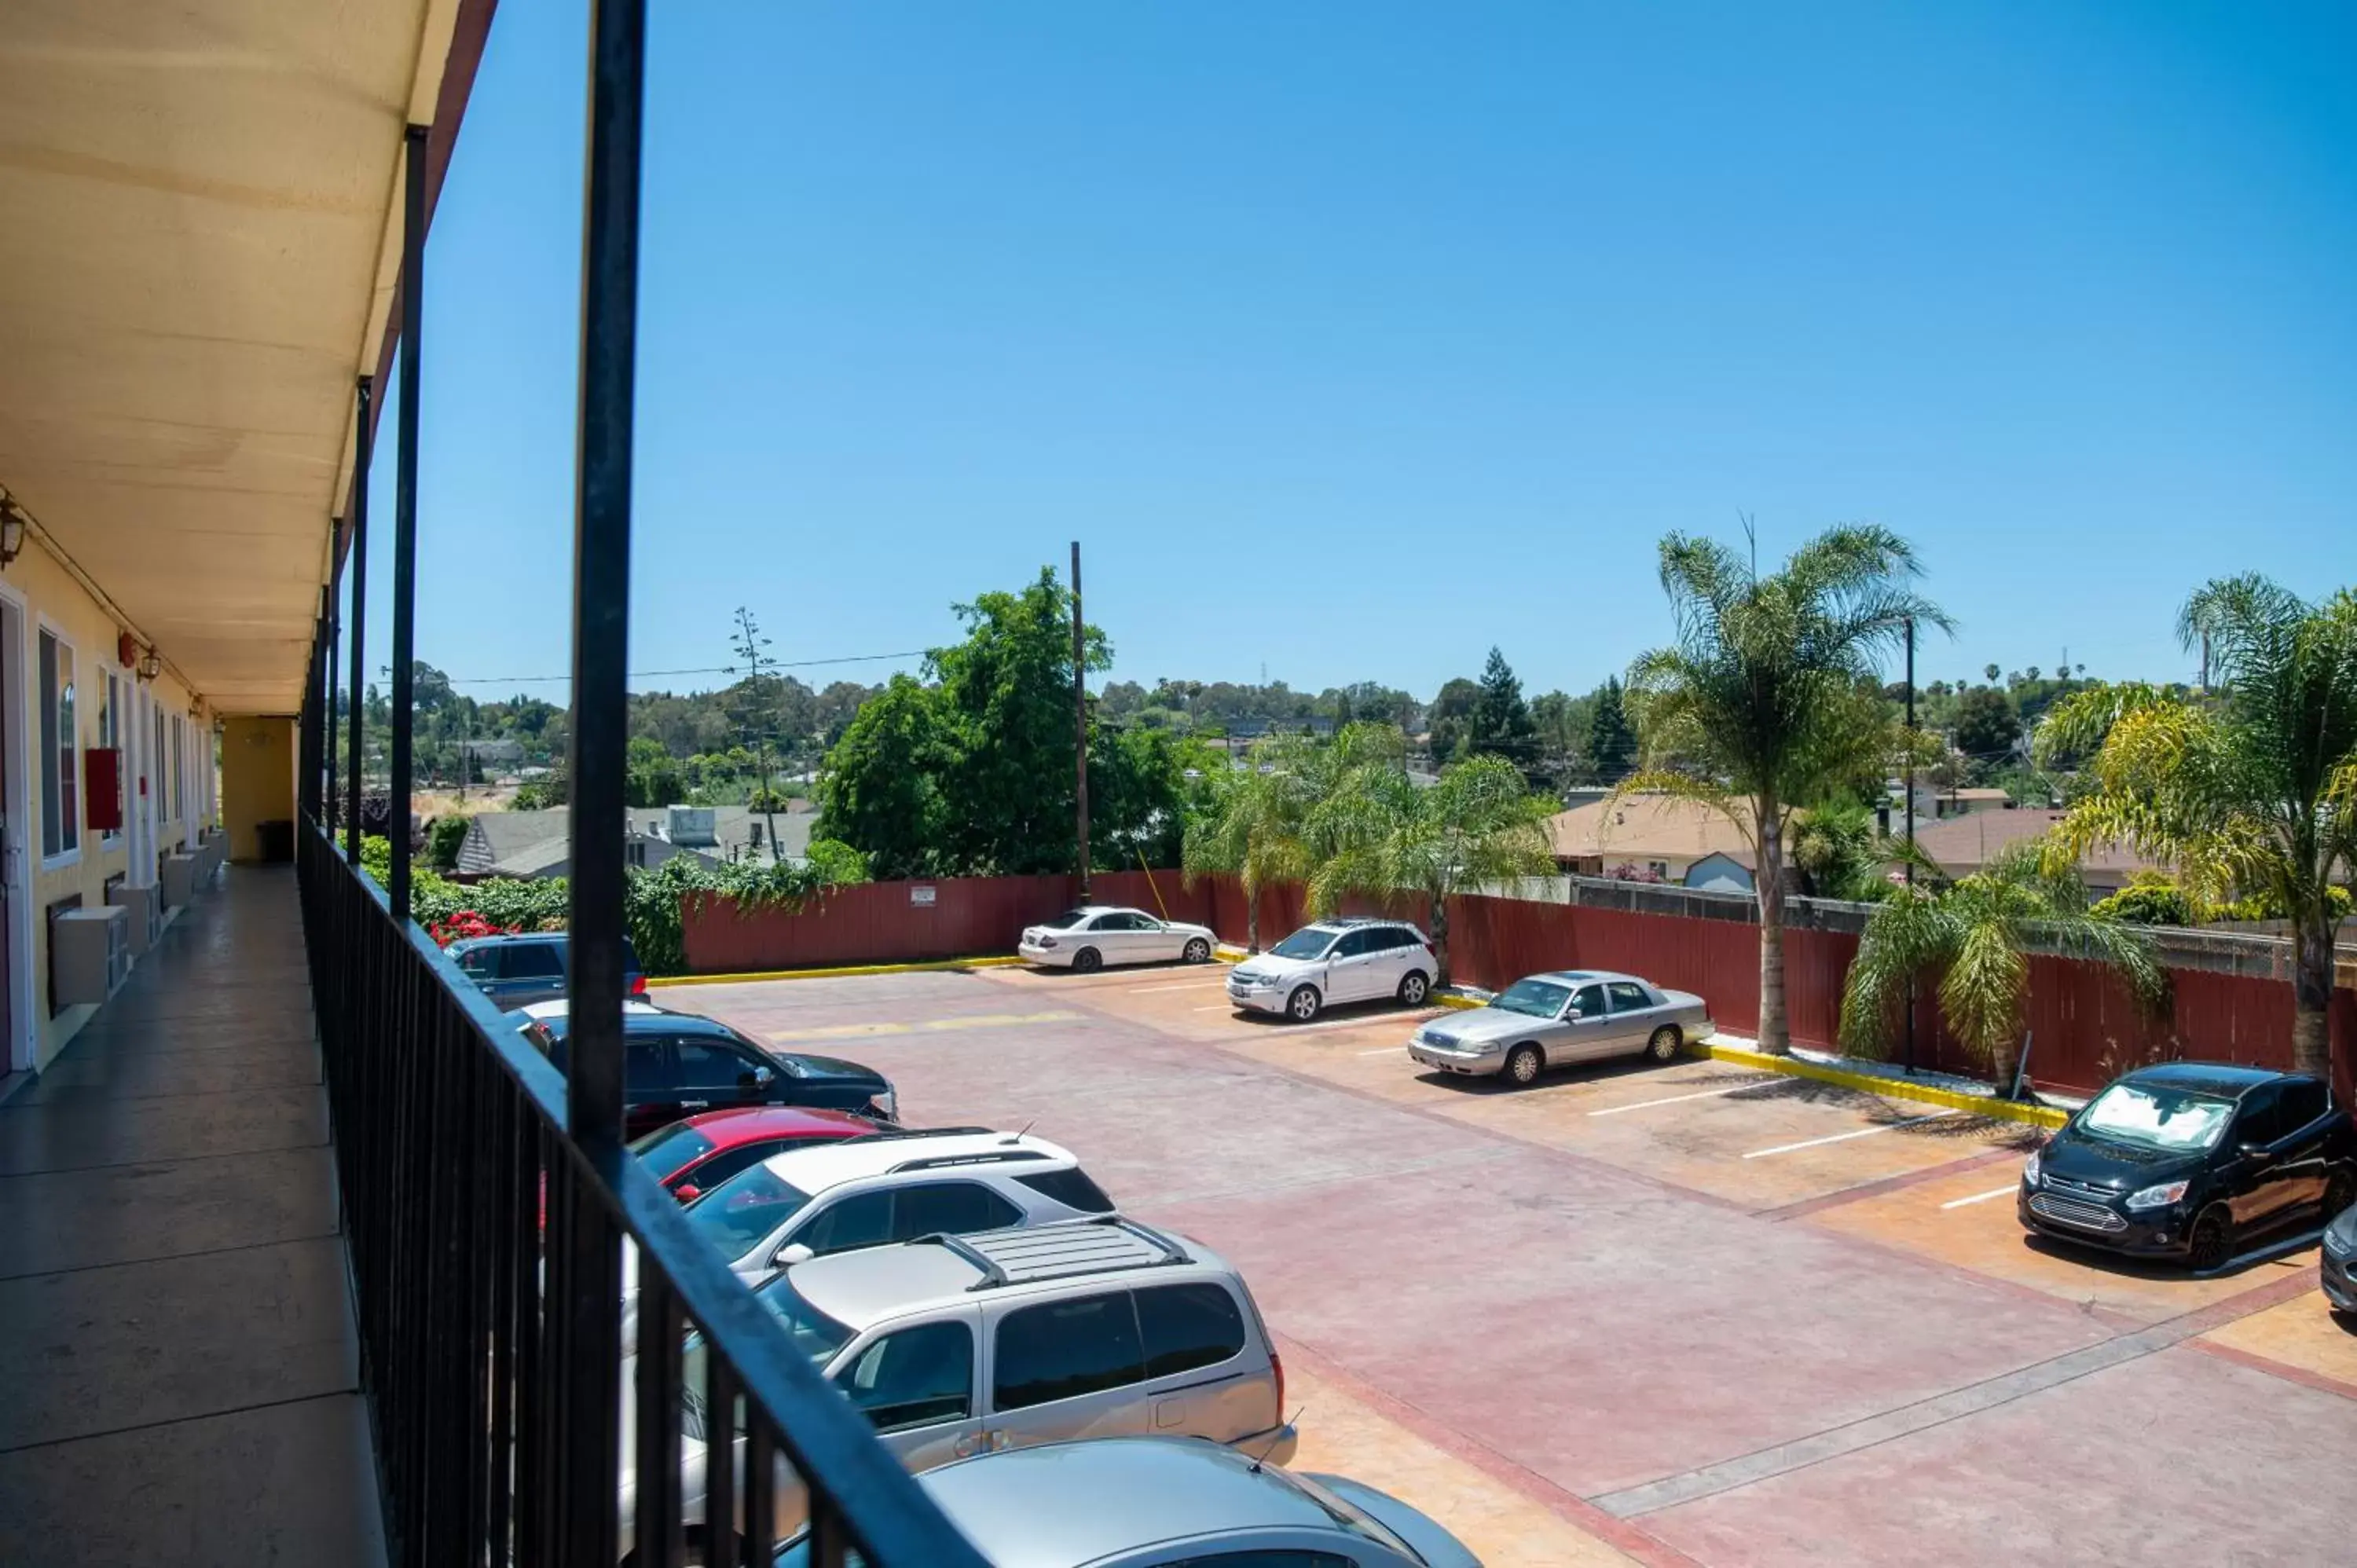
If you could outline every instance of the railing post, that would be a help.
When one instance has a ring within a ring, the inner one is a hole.
[[[412,124],[405,131],[404,257],[400,285],[402,310],[400,353],[402,395],[398,424],[391,691],[391,779],[388,829],[391,854],[388,898],[396,923],[411,918],[411,848],[409,826],[413,776],[414,591],[424,247],[428,127]]]
[[[619,1185],[630,1158],[622,1146],[624,850],[619,827],[624,817],[632,424],[645,0],[597,0],[592,8],[579,388],[572,696],[567,1115],[569,1129],[592,1169]],[[609,1563],[617,1548],[619,1233],[601,1204],[574,1203],[562,1242],[565,1251],[562,1376],[566,1383],[560,1532],[569,1562]],[[633,1532],[653,1563],[667,1563],[662,1545],[677,1527],[669,1487],[642,1487]]]
[[[350,510],[351,526],[350,541],[351,644],[349,681],[351,706],[349,723],[350,773],[347,792],[346,857],[356,865],[361,858],[365,655],[365,603],[367,575],[367,510],[372,432],[372,381],[366,376],[358,381],[354,465]]]

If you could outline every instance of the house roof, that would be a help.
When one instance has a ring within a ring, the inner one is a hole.
[[[1989,787],[1959,788],[1944,792],[1943,798],[1958,800],[2007,800],[2010,799],[2008,791],[2000,788]]]
[[[1548,821],[1547,829],[1555,857],[1561,859],[1609,856],[1694,859],[1719,853],[1748,864],[1754,852],[1749,837],[1724,814],[1705,804],[1681,797],[1639,793],[1596,801],[1560,812]]]
[[[1971,813],[1920,827],[1916,835],[1917,847],[1947,872],[1957,876],[1979,870],[2009,846],[2042,836],[2067,814],[2056,810],[2021,809],[2008,811]],[[2104,845],[2081,858],[2081,870],[2128,873],[2163,868],[2120,845]]]

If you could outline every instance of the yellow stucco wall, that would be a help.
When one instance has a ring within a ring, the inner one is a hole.
[[[262,856],[258,823],[272,821],[292,821],[296,814],[295,720],[283,716],[241,716],[225,719],[221,746],[221,813],[229,837],[229,854],[233,860],[251,861]]]
[[[39,634],[46,628],[73,650],[74,727],[82,752],[101,744],[102,692],[108,675],[114,676],[126,716],[135,710],[135,674],[116,662],[121,625],[36,541],[28,540],[19,557],[0,573],[0,593],[22,606],[22,643],[0,649],[14,699],[21,702],[22,731],[4,737],[11,752],[20,746],[27,789],[21,820],[9,825],[28,873],[28,907],[10,913],[28,924],[32,944],[30,973],[10,975],[11,984],[29,995],[34,1036],[34,1066],[45,1066],[97,1009],[86,1005],[51,1015],[48,1003],[48,908],[76,893],[89,908],[104,905],[106,880],[129,870],[128,812],[136,809],[140,779],[127,765],[124,781],[126,829],[108,835],[91,830],[76,768],[78,844],[57,855],[44,855],[43,796],[57,785],[55,758],[40,754]],[[145,685],[167,721],[167,750],[172,719],[179,718],[188,772],[178,815],[158,815],[156,843],[159,854],[194,838],[203,814],[201,776],[211,754],[210,717],[190,717],[191,693],[167,671]],[[12,754],[6,761],[11,770],[21,764]]]

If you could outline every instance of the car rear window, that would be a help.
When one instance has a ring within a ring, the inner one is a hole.
[[[1247,1338],[1242,1315],[1232,1294],[1216,1282],[1196,1282],[1139,1289],[1134,1293],[1148,1378],[1158,1378],[1219,1364],[1241,1353]]]
[[[1136,1314],[1127,1291],[1041,1304],[1010,1312],[998,1325],[996,1340],[994,1404],[1001,1412],[1021,1409],[1136,1383],[1145,1377]]]
[[[1065,1170],[1017,1175],[1016,1180],[1052,1200],[1083,1213],[1114,1213],[1115,1205],[1082,1169],[1073,1167]]]
[[[1084,909],[1071,909],[1039,923],[1041,929],[1063,930],[1071,929],[1086,918],[1088,911]]]
[[[676,1122],[643,1136],[630,1145],[640,1163],[662,1182],[665,1180],[710,1153],[715,1146],[710,1139],[683,1122]]]

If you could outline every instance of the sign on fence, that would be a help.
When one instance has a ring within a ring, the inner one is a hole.
[[[911,886],[909,889],[909,901],[912,906],[931,907],[936,904],[936,888],[931,886]]]

